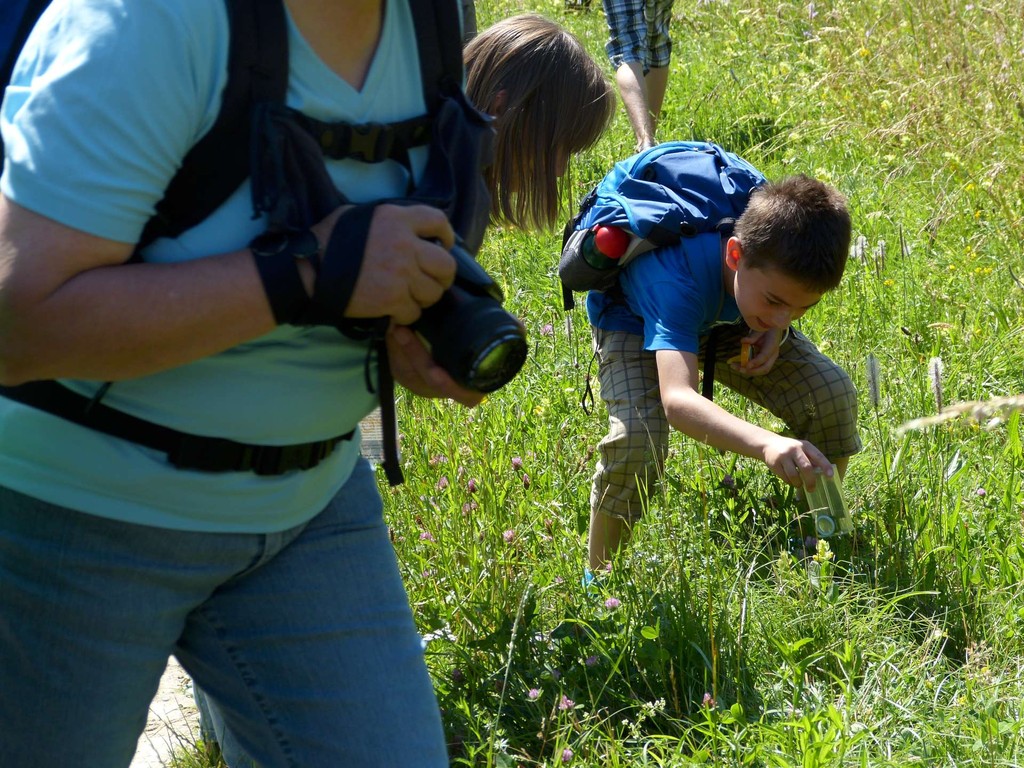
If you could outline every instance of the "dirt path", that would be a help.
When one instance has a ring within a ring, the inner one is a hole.
[[[198,714],[192,697],[189,678],[175,658],[170,657],[156,696],[150,706],[149,717],[145,731],[139,740],[136,753],[130,768],[165,768],[174,752],[190,748],[199,738]]]

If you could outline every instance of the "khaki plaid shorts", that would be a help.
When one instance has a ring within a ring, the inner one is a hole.
[[[642,515],[646,502],[663,470],[668,444],[669,426],[661,403],[655,353],[643,349],[643,338],[636,334],[592,328],[601,396],[607,408],[610,429],[598,445],[599,460],[592,484],[591,509],[610,516],[636,522]],[[740,340],[749,331],[742,325],[719,328],[715,372],[715,383],[726,386],[780,418],[796,438],[809,440],[833,461],[852,455],[862,449],[857,430],[857,392],[847,373],[823,354],[804,336],[794,329],[781,347],[779,357],[769,374],[750,378],[732,370],[726,361],[739,352]],[[707,337],[701,340],[700,358],[702,362]]]
[[[604,48],[612,66],[616,70],[625,63],[642,62],[644,75],[652,68],[664,68],[670,64],[672,44],[669,34],[674,0],[602,0],[609,32],[609,39]]]

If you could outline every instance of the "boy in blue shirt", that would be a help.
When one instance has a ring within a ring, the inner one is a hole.
[[[796,488],[813,488],[817,472],[844,474],[849,456],[859,451],[856,392],[848,375],[791,325],[842,280],[852,229],[845,199],[837,190],[801,174],[755,190],[731,237],[712,232],[645,254],[624,266],[617,291],[589,293],[587,304],[599,366],[600,392],[609,414],[609,431],[599,444],[599,462],[592,482],[589,563],[591,571],[608,567],[615,552],[625,545],[664,466],[669,426],[712,446],[761,460],[778,476]],[[729,413],[698,392],[698,371],[713,327],[719,352],[714,372],[715,379],[765,408],[784,421],[795,438],[775,434]],[[741,344],[749,344],[749,361],[738,360]]]

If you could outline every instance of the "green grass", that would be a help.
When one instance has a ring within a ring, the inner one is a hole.
[[[507,306],[527,324],[533,351],[520,377],[475,409],[402,397],[399,406],[407,482],[392,491],[381,477],[387,515],[421,631],[433,638],[426,649],[456,766],[1015,766],[1024,764],[1024,569],[1021,422],[1012,410],[996,425],[960,419],[900,434],[900,424],[938,411],[929,361],[941,359],[942,404],[1024,393],[1024,149],[1024,84],[1019,64],[1024,30],[1019,3],[955,4],[941,0],[800,2],[738,0],[676,4],[674,55],[661,139],[714,139],[751,160],[771,177],[805,171],[833,183],[850,197],[858,242],[843,282],[799,326],[852,375],[859,388],[864,452],[853,458],[845,484],[857,531],[805,552],[808,523],[792,494],[757,462],[725,456],[673,434],[666,475],[629,550],[594,599],[581,588],[590,477],[605,422],[600,406],[589,415],[579,405],[593,367],[585,313],[563,313],[555,270],[560,235],[492,230],[479,259],[506,288]],[[588,13],[566,12],[561,2],[477,1],[480,26],[524,9],[562,20],[604,62],[605,25],[599,2]],[[632,148],[633,138],[621,108],[610,133],[572,165],[573,201]],[[720,391],[720,402],[746,418],[775,427],[770,417]],[[877,400],[868,381],[868,356],[880,364]]]
[[[493,230],[479,258],[507,289],[509,308],[528,324],[533,352],[521,376],[475,410],[406,399],[400,405],[407,484],[384,495],[420,628],[437,634],[427,651],[457,766],[561,765],[566,748],[579,766],[748,765],[754,766],[1023,765],[1024,623],[1020,422],[1016,414],[985,430],[964,418],[898,435],[901,423],[937,412],[928,361],[941,358],[943,404],[1024,393],[1022,170],[1021,15],[1013,4],[955,5],[925,0],[884,5],[857,1],[832,3],[701,2],[676,6],[674,55],[661,139],[713,139],[744,155],[772,177],[807,171],[836,185],[850,197],[858,242],[844,284],[800,324],[859,386],[864,452],[853,459],[845,486],[857,530],[815,552],[803,551],[808,524],[792,495],[757,462],[721,455],[674,434],[666,476],[628,554],[594,600],[581,587],[593,451],[606,426],[600,407],[589,416],[579,405],[592,364],[585,314],[562,312],[555,273],[559,236]],[[479,3],[482,24],[527,8],[564,21],[602,62],[605,30],[602,12],[566,13],[558,3]],[[608,136],[572,166],[574,200],[631,149],[633,139],[621,109]],[[721,392],[727,408],[770,426],[771,418]],[[877,403],[866,380],[869,354],[880,363]]]

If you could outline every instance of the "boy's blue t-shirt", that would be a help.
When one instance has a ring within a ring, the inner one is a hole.
[[[604,330],[623,331],[643,336],[645,350],[675,350],[698,354],[700,338],[715,325],[736,323],[741,318],[735,300],[726,292],[723,281],[722,242],[719,233],[709,233],[641,255],[625,266],[620,274],[621,297],[617,298],[615,292],[590,291],[587,298],[588,317],[593,325]]]
[[[225,82],[230,28],[224,3],[207,0],[95,0],[79,3],[57,1],[48,8],[21,56],[0,113],[6,156],[0,191],[17,204],[76,229],[110,240],[135,243],[186,151],[215,123]],[[52,503],[119,520],[186,530],[264,532],[288,529],[318,514],[346,480],[359,454],[359,432],[315,469],[268,477],[247,473],[211,473],[179,470],[167,464],[164,454],[84,428],[0,397],[0,484]],[[366,386],[367,345],[349,340],[332,328],[286,326],[222,353],[171,370],[113,384],[103,402],[138,417],[188,432],[260,444],[293,444],[323,439],[353,430],[378,401]],[[415,32],[407,3],[388,1],[381,37],[362,90],[356,91],[317,57],[288,18],[290,69],[287,104],[324,121],[393,122],[425,113]],[[240,249],[264,229],[265,222],[253,219],[248,181],[211,217],[176,239],[156,241],[144,254],[147,262],[173,263]],[[400,164],[328,161],[328,170],[337,185],[354,203],[403,195],[408,175]],[[95,392],[100,382],[64,382],[85,395]],[[423,172],[425,149],[411,153],[415,174]]]

